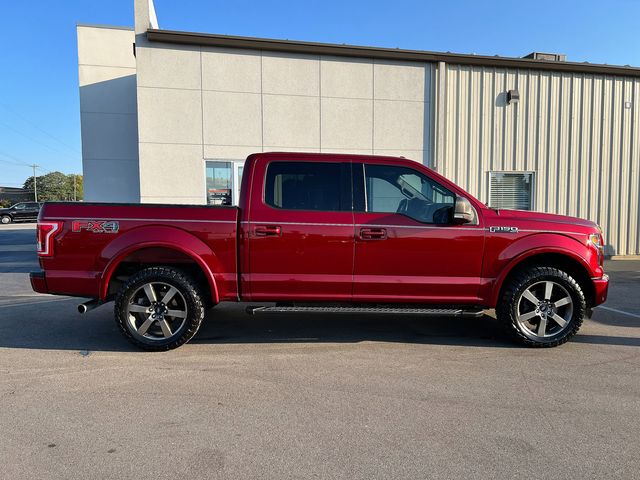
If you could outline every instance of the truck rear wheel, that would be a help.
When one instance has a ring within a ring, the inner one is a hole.
[[[205,315],[205,300],[196,283],[182,271],[168,267],[151,267],[140,271],[131,277],[123,284],[116,297],[114,310],[116,322],[123,333],[132,343],[146,350],[161,351],[176,348],[189,341],[196,334]]]
[[[4,224],[8,224],[12,222],[12,217],[8,215],[3,215],[0,219],[0,223]]]
[[[554,347],[566,342],[577,333],[583,322],[586,310],[586,304],[584,294],[578,282],[567,273],[556,268],[539,266],[524,270],[513,277],[505,287],[496,309],[497,319],[512,338],[522,344],[532,347]]]

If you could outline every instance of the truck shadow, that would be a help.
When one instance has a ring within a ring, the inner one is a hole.
[[[316,344],[376,342],[497,348],[519,348],[503,334],[494,318],[489,315],[479,318],[424,317],[412,315],[316,314],[261,314],[253,316],[245,313],[245,305],[223,304],[209,311],[200,331],[189,344],[194,345],[271,344],[300,343]],[[74,350],[83,355],[93,351],[116,352],[138,352],[137,348],[124,338],[113,320],[111,302],[83,316],[74,312],[79,299],[67,298],[51,301],[0,305],[0,348]],[[635,346],[640,346],[640,338],[582,334],[572,341],[578,343]]]
[[[478,318],[424,317],[417,315],[323,314],[259,314],[252,316],[245,313],[244,308],[236,304],[223,304],[210,311],[198,334],[190,343],[354,343],[367,341],[421,344],[505,348],[519,348],[504,333],[495,318],[491,314]],[[572,341],[582,343],[633,346],[640,346],[640,338],[597,335],[579,334]]]
[[[200,331],[191,343],[355,343],[367,341],[422,344],[434,344],[494,347],[514,347],[502,333],[494,318],[487,315],[479,318],[427,317],[416,315],[363,314],[291,313],[282,314],[274,313],[267,313],[248,315],[242,305],[221,305],[210,311]]]
[[[245,312],[246,304],[222,304],[209,311],[198,333],[190,343],[195,345],[278,343],[356,343],[364,341],[492,347],[515,347],[502,334],[492,317],[468,319],[439,317],[427,318],[414,315],[298,314],[270,314],[250,315]],[[76,314],[75,307],[83,299],[62,298],[46,301],[0,305],[0,348],[12,348],[93,351],[139,351],[124,338],[113,320],[113,304],[109,303],[84,315]]]

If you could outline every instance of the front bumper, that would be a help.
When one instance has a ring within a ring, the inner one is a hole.
[[[607,298],[608,293],[609,281],[609,276],[605,274],[602,277],[593,279],[592,280],[594,287],[594,299],[593,306],[599,305],[605,302]]]
[[[48,290],[45,273],[44,271],[35,271],[30,273],[30,280],[31,286],[34,291],[38,293],[49,293]]]

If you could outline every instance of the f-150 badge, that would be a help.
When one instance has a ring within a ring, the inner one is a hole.
[[[517,233],[518,231],[518,227],[508,226],[490,226],[489,228],[490,232],[495,233]]]
[[[119,222],[115,221],[91,220],[76,220],[72,222],[72,232],[80,232],[84,230],[93,233],[117,233],[119,229]]]

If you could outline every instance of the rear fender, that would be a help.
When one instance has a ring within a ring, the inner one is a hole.
[[[540,233],[528,236],[513,242],[499,254],[496,260],[495,265],[499,270],[489,295],[489,306],[493,307],[497,304],[503,284],[508,275],[524,261],[535,255],[546,254],[557,254],[565,256],[573,260],[584,268],[587,273],[591,276],[592,269],[591,265],[593,253],[591,249],[575,238],[559,234]],[[491,272],[487,272],[489,276],[493,276]]]
[[[221,271],[221,265],[214,252],[201,240],[190,233],[177,228],[164,226],[144,226],[128,231],[107,245],[99,255],[105,267],[100,280],[100,299],[105,300],[108,292],[108,288],[112,275],[120,263],[128,256],[138,250],[151,247],[162,247],[178,251],[190,257],[201,269],[204,273],[209,285],[213,303],[218,304],[219,298],[218,285],[224,285],[224,278],[216,273]]]

